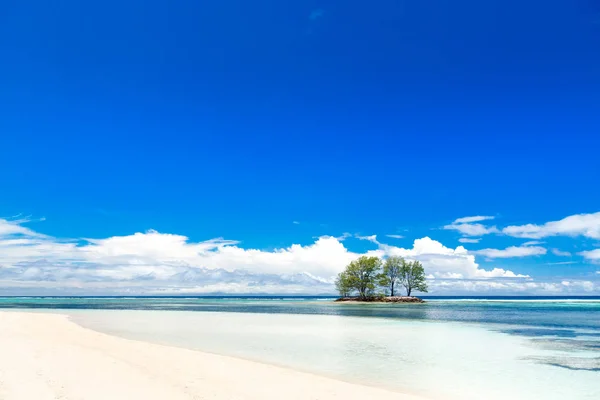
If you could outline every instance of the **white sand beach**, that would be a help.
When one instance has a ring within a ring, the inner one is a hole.
[[[56,314],[17,312],[0,312],[0,400],[98,400],[137,399],[152,400],[207,399],[216,400],[255,399],[326,400],[330,399],[357,400],[384,398],[388,400],[424,400],[420,397],[345,382],[278,367],[230,357],[114,337],[84,328],[70,321],[67,316]]]

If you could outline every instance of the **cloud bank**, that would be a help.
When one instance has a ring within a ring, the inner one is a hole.
[[[600,211],[592,214],[580,214],[569,216],[558,221],[554,221],[548,222],[542,225],[530,224],[506,227],[501,232],[507,235],[515,237],[533,239],[539,239],[552,236],[582,236],[593,239],[600,239]]]
[[[530,256],[543,255],[547,253],[547,251],[545,248],[537,246],[522,246],[518,247],[512,246],[504,249],[491,249],[491,248],[473,251],[474,254],[482,255],[486,257],[491,259],[498,258],[504,258],[525,257]]]
[[[421,261],[426,269],[432,294],[485,292],[506,293],[550,293],[554,291],[570,292],[598,290],[594,281],[574,280],[567,287],[560,282],[535,282],[529,277],[501,267],[482,268],[475,259],[480,255],[489,258],[519,257],[546,253],[546,249],[536,246],[510,247],[502,250],[492,249],[469,251],[462,246],[451,248],[429,237],[418,238],[407,248],[381,243],[375,235],[358,237],[373,244],[375,249],[359,252],[350,251],[345,242],[350,235],[346,234],[339,237],[323,236],[306,245],[297,244],[272,250],[244,248],[239,241],[217,238],[196,242],[182,235],[150,231],[98,239],[84,239],[68,240],[41,234],[27,227],[28,219],[10,220],[0,219],[0,293],[25,294],[188,294],[201,293],[316,294],[333,293],[333,279],[348,263],[362,255],[385,257],[395,255]],[[581,252],[584,257],[595,260],[600,258],[598,251]]]
[[[44,285],[63,289],[88,288],[112,290],[171,291],[284,292],[332,292],[332,283],[336,275],[351,261],[362,255],[390,256],[397,255],[422,261],[431,277],[435,279],[462,279],[513,278],[522,276],[501,268],[483,269],[475,262],[475,256],[461,246],[451,249],[428,237],[415,240],[411,249],[380,243],[375,235],[360,237],[378,245],[377,249],[360,253],[352,252],[344,245],[345,235],[339,238],[328,236],[319,237],[310,245],[294,245],[269,251],[243,248],[238,241],[217,238],[198,242],[191,241],[186,236],[159,232],[152,230],[142,233],[98,239],[63,240],[38,233],[26,227],[27,220],[0,220],[0,287],[40,287]]]

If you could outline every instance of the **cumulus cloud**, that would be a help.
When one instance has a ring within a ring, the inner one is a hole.
[[[381,244],[379,248],[381,255],[394,255],[416,260],[421,261],[431,275],[437,278],[448,279],[475,278],[505,278],[526,277],[523,275],[518,275],[511,271],[505,270],[501,268],[495,268],[491,270],[486,270],[479,267],[475,260],[475,255],[467,251],[462,245],[454,249],[446,247],[441,243],[428,237],[414,240],[413,249],[407,249]]]
[[[569,257],[572,255],[571,253],[567,251],[563,251],[559,249],[554,248],[550,250],[554,255],[562,257]]]
[[[553,236],[582,236],[594,239],[600,239],[600,212],[589,214],[580,214],[569,216],[558,221],[554,221],[548,222],[542,225],[530,224],[506,227],[502,231],[505,235],[522,238],[537,239]]]
[[[474,251],[472,252],[475,254],[482,255],[486,257],[491,259],[498,258],[504,258],[525,257],[530,256],[543,255],[547,253],[547,251],[545,248],[537,246],[521,246],[519,247],[513,246],[502,249],[496,249],[490,248]]]
[[[492,233],[499,233],[499,230],[494,226],[488,226],[478,223],[479,222],[495,218],[491,216],[471,216],[469,217],[464,217],[456,219],[452,224],[446,225],[442,229],[449,230],[455,230],[466,236],[481,236]]]
[[[148,265],[153,264],[173,266],[183,265],[205,267],[211,269],[245,269],[262,273],[309,273],[317,276],[330,277],[338,273],[342,267],[358,256],[347,250],[338,239],[331,237],[320,237],[313,244],[305,246],[295,244],[288,247],[267,251],[256,249],[246,249],[238,246],[238,242],[221,239],[214,239],[196,243],[190,242],[186,236],[166,234],[151,231],[122,237],[114,237],[102,240],[91,240],[88,245],[83,246],[78,250],[85,255],[86,259],[95,263],[128,265]]]
[[[579,252],[578,254],[583,256],[584,258],[593,262],[600,262],[600,249],[596,249],[594,250]]]
[[[459,241],[461,243],[479,243],[481,239],[479,238],[460,238]]]
[[[362,255],[385,257],[395,255],[421,261],[430,275],[436,279],[484,279],[525,277],[501,268],[483,269],[477,264],[474,255],[461,246],[454,249],[446,247],[441,243],[428,237],[415,240],[411,249],[380,243],[375,235],[359,237],[377,245],[377,249],[359,253],[350,251],[343,243],[343,239],[328,236],[320,237],[308,245],[294,244],[288,247],[271,250],[243,248],[238,241],[219,238],[196,242],[182,235],[163,233],[152,230],[142,233],[98,239],[63,240],[40,234],[23,226],[27,221],[9,221],[0,219],[0,287],[38,288],[53,287],[71,291],[89,289],[97,290],[151,292],[187,290],[205,293],[209,290],[216,291],[229,286],[234,293],[300,293],[320,293],[333,291],[333,279],[348,263]]]

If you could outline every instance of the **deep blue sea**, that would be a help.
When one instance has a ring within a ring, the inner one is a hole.
[[[82,326],[119,336],[251,359],[351,381],[411,392],[437,399],[596,399],[600,399],[600,297],[426,297],[426,304],[364,304],[334,303],[330,297],[10,297],[0,298],[0,308],[65,313]]]

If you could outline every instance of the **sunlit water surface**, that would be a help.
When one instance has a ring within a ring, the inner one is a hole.
[[[327,299],[14,299],[0,299],[0,308],[57,310],[69,314],[74,321],[86,327],[119,336],[235,356],[284,366],[346,380],[424,395],[436,399],[574,399],[600,399],[600,299],[572,300],[432,300],[422,305],[379,305],[335,304]]]

